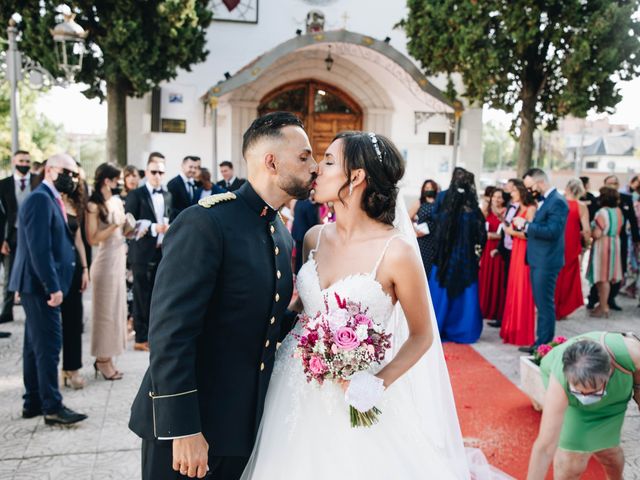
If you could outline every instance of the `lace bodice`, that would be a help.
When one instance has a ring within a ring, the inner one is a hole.
[[[369,273],[361,273],[350,275],[339,280],[325,289],[321,289],[316,263],[311,251],[309,259],[301,268],[297,277],[296,285],[306,313],[313,317],[318,311],[325,311],[325,297],[331,310],[337,307],[337,301],[334,294],[336,293],[342,298],[361,303],[362,307],[368,309],[372,319],[384,327],[392,312],[393,304],[389,295],[383,290],[382,285],[375,279],[375,272]]]
[[[330,310],[337,308],[336,293],[342,298],[361,304],[363,309],[367,307],[370,317],[384,328],[391,315],[394,306],[391,297],[384,291],[382,286],[376,278],[378,268],[391,242],[400,235],[394,235],[387,241],[371,272],[367,273],[355,273],[342,278],[322,290],[315,255],[320,245],[325,224],[321,229],[315,248],[310,251],[308,261],[303,265],[298,274],[296,285],[306,313],[311,316],[326,309],[325,300]]]

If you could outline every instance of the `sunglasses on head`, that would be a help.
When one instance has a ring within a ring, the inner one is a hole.
[[[148,172],[152,175],[164,175],[165,173],[164,171],[156,170],[151,170]]]

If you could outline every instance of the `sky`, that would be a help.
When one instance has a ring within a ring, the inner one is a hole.
[[[72,85],[68,88],[54,87],[38,101],[38,110],[51,119],[64,125],[66,131],[72,133],[87,133],[100,134],[106,132],[107,122],[107,112],[106,103],[101,104],[96,100],[89,100],[80,93],[84,87],[78,85]],[[640,77],[628,82],[621,82],[620,84],[623,101],[617,106],[616,113],[610,116],[610,122],[616,124],[625,124],[633,128],[640,127],[640,113],[638,109],[640,102]],[[510,116],[500,111],[484,108],[483,122],[493,121],[508,128],[511,119]],[[592,115],[588,118],[599,118],[603,116]]]

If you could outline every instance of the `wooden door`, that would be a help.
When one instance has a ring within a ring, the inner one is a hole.
[[[259,114],[262,115],[269,112],[281,110],[291,112],[299,116],[303,122],[311,143],[314,155],[317,161],[321,160],[331,141],[338,132],[346,130],[362,130],[362,110],[349,96],[334,86],[312,80],[300,81],[282,86],[266,95],[259,106]]]

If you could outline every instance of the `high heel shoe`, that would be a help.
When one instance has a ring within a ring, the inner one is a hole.
[[[62,373],[63,383],[65,387],[69,387],[75,389],[73,390],[78,390],[84,388],[85,384],[85,380],[80,374],[78,370],[72,371],[67,371],[63,370]]]
[[[98,364],[109,364],[112,362],[109,360],[101,360],[103,361],[96,360],[93,365],[95,372],[94,378],[98,379],[98,373],[100,373],[104,379],[104,380],[111,381],[119,380],[123,378],[123,374],[114,368],[114,373],[108,376],[98,367]]]
[[[589,314],[590,317],[599,318],[609,318],[609,310],[604,310],[599,308],[595,308],[597,309],[592,310]]]

